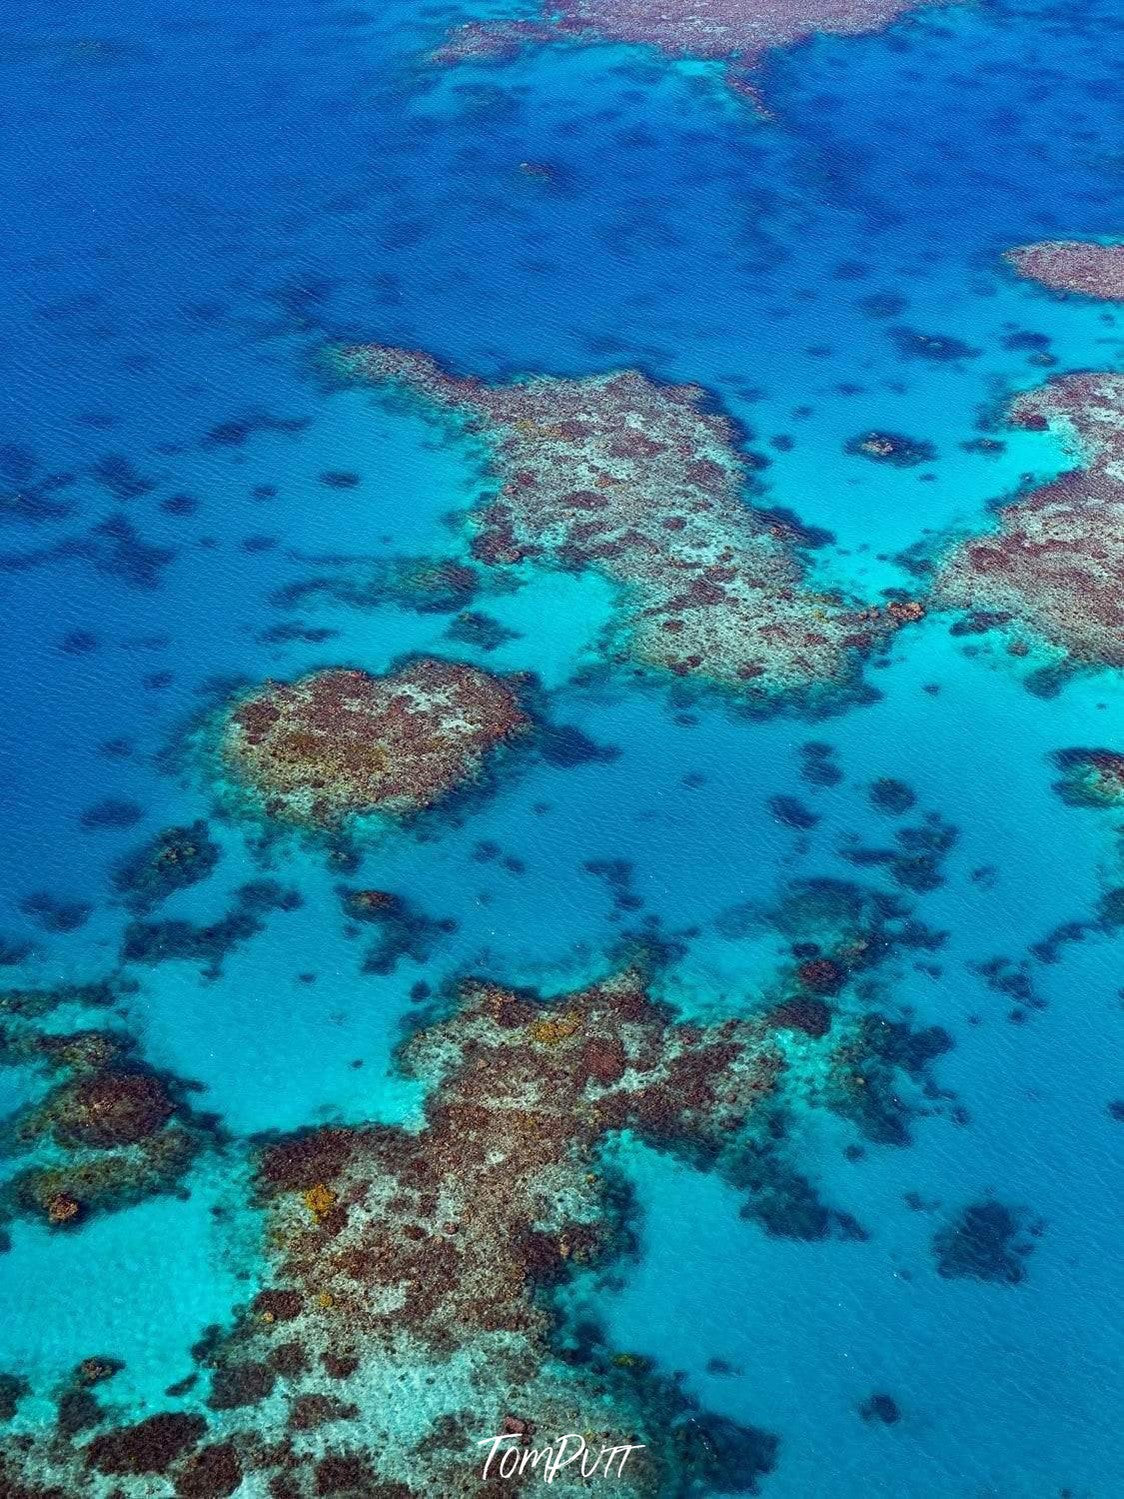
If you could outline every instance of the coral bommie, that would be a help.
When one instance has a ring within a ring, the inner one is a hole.
[[[487,751],[529,729],[530,723],[509,683],[472,667],[432,658],[419,658],[382,677],[344,668],[317,671],[290,683],[267,682],[234,704],[227,719],[222,747],[229,765],[262,797],[267,811],[303,822],[330,826],[347,815],[383,811],[399,815],[424,809],[479,774]]]

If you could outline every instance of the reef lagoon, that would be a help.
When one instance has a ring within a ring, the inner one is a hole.
[[[583,1490],[671,1499],[1117,1499],[1124,1494],[1124,1175],[1124,154],[1124,27],[1110,0],[662,0],[307,0],[264,7],[241,0],[27,0],[1,18],[0,606],[5,647],[0,757],[0,1496],[4,1499],[402,1499]]]

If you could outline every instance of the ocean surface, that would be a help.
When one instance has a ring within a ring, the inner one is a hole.
[[[948,1033],[924,1075],[897,1077],[904,1139],[876,1139],[809,1093],[787,1118],[786,1157],[863,1235],[799,1236],[766,1226],[722,1175],[621,1134],[606,1143],[607,1164],[629,1187],[629,1251],[575,1274],[556,1294],[560,1346],[578,1321],[678,1382],[699,1411],[776,1434],[765,1499],[1115,1499],[1124,1494],[1123,1123],[1124,942],[1093,913],[1121,880],[1121,812],[1070,805],[1055,790],[1059,749],[1124,746],[1119,673],[1084,672],[1051,693],[998,634],[964,634],[935,609],[864,671],[868,692],[839,711],[746,712],[731,695],[618,669],[603,647],[616,603],[604,577],[528,565],[474,604],[501,628],[482,638],[367,582],[408,559],[464,557],[463,515],[487,483],[479,438],[434,423],[418,404],[327,378],[324,350],[359,340],[413,348],[490,382],[624,370],[704,387],[762,457],[756,499],[829,534],[807,554],[812,581],[865,598],[918,587],[911,556],[991,523],[989,506],[1075,462],[1054,435],[1004,428],[1004,402],[1058,372],[1121,368],[1124,314],[1015,279],[1001,253],[1033,239],[1113,237],[1124,226],[1124,26],[1111,0],[933,6],[875,36],[820,38],[768,56],[758,78],[769,119],[724,84],[722,66],[616,45],[531,48],[514,59],[438,69],[424,60],[451,25],[502,6],[230,0],[17,0],[0,19],[0,575],[5,674],[0,739],[0,979],[5,991],[124,980],[111,1015],[155,1070],[186,1081],[214,1136],[179,1184],[61,1229],[8,1208],[0,1264],[0,1370],[28,1384],[0,1439],[47,1433],[75,1365],[95,1354],[124,1364],[98,1392],[107,1426],[163,1411],[205,1328],[228,1328],[266,1279],[263,1221],[249,1183],[261,1138],[336,1122],[419,1126],[426,1089],[394,1060],[420,1003],[470,973],[555,996],[614,972],[631,944],[659,946],[653,990],[689,1018],[754,1014],[791,942],[772,914],[794,881],[893,883],[855,850],[885,849],[897,826],[870,801],[870,784],[890,776],[952,830],[933,879],[905,894],[931,945],[901,943],[847,1006]],[[341,916],[338,873],[315,838],[275,838],[224,803],[197,729],[237,687],[341,664],[379,673],[417,652],[536,677],[542,714],[600,752],[525,758],[456,810],[357,841],[350,881],[391,891],[427,919],[380,964]],[[160,917],[218,922],[247,881],[270,877],[297,894],[215,960],[124,960],[120,862],[157,833],[203,820],[220,853],[211,876],[163,901]],[[1017,1274],[943,1274],[935,1241],[967,1206],[999,1202],[1021,1227]],[[0,1108],[11,1176],[28,1162],[12,1131],[50,1088],[41,1066],[0,1049]],[[871,428],[933,444],[931,462],[877,465],[845,448]],[[887,330],[899,323],[970,347],[958,360],[914,358]],[[90,1027],[89,1014],[63,1003],[39,1022],[48,1035]],[[1047,941],[1065,923],[1085,923],[1081,941]],[[863,1409],[876,1393],[891,1397],[894,1420]],[[202,1407],[205,1382],[173,1406]]]

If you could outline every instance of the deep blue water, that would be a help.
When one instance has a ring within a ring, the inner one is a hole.
[[[1058,923],[1085,918],[1121,872],[1115,818],[1062,804],[1048,756],[1066,745],[1124,746],[1117,677],[1091,674],[1047,700],[1026,690],[1028,667],[930,617],[869,674],[879,700],[832,719],[749,721],[712,702],[684,715],[664,689],[590,674],[613,602],[603,582],[543,572],[484,605],[513,635],[491,653],[448,641],[448,617],[318,598],[286,610],[277,592],[312,576],[354,579],[399,556],[456,555],[464,544],[447,519],[481,487],[479,450],[366,391],[327,388],[316,356],[340,337],[405,344],[492,379],[535,370],[570,376],[628,366],[706,386],[770,454],[766,497],[832,534],[816,573],[865,595],[910,583],[902,550],[986,522],[988,503],[1071,462],[1049,436],[1005,433],[1001,457],[964,451],[982,410],[1060,370],[1120,367],[1122,321],[1101,303],[1054,298],[1006,275],[1000,252],[1029,239],[1120,234],[1123,27],[1110,2],[937,8],[878,37],[819,40],[770,59],[761,79],[771,123],[725,93],[719,69],[620,47],[536,51],[506,65],[429,70],[423,54],[467,8],[137,0],[95,8],[21,3],[0,23],[0,488],[33,500],[4,508],[0,544],[6,695],[0,734],[0,921],[12,984],[95,978],[112,970],[125,916],[109,882],[114,859],[159,828],[214,813],[206,778],[160,754],[223,683],[345,662],[375,671],[419,648],[540,675],[554,716],[620,753],[573,769],[535,763],[427,842],[405,834],[365,852],[364,875],[457,927],[387,975],[362,974],[322,858],[296,845],[277,852],[272,872],[304,894],[207,982],[192,963],[143,968],[126,1017],[154,1064],[199,1082],[231,1140],[196,1169],[185,1198],[159,1198],[58,1235],[20,1220],[0,1261],[0,1367],[32,1379],[20,1423],[45,1422],[54,1385],[91,1350],[126,1360],[113,1388],[123,1411],[155,1410],[205,1324],[225,1321],[261,1275],[256,1223],[245,1204],[245,1140],[330,1119],[416,1119],[418,1090],[387,1073],[414,986],[471,970],[556,993],[607,971],[620,936],[650,917],[682,940],[659,983],[688,1014],[747,1007],[783,943],[763,918],[787,879],[855,876],[845,840],[886,841],[864,790],[877,776],[898,776],[960,832],[937,888],[917,899],[918,918],[948,935],[936,963],[897,957],[878,1002],[953,1036],[934,1073],[958,1104],[915,1119],[912,1144],[844,1156],[853,1128],[809,1106],[791,1146],[805,1173],[870,1231],[865,1243],[804,1243],[766,1235],[719,1180],[623,1143],[618,1152],[637,1193],[640,1247],[619,1288],[579,1287],[616,1346],[647,1354],[714,1410],[770,1429],[782,1439],[769,1497],[1111,1499],[1124,1492],[1120,1127],[1106,1107],[1121,1091],[1120,940],[1098,934],[1031,968],[1042,1006],[1016,1024],[975,966],[999,955],[1018,963]],[[1018,1286],[939,1278],[929,1244],[942,1217],[991,1193],[1044,1225]],[[238,821],[213,822],[224,855],[212,880],[169,901],[166,912],[213,920],[257,866]],[[921,469],[880,468],[843,453],[846,440],[874,426],[932,441],[939,456]],[[947,365],[904,359],[886,330],[895,321],[967,342],[976,356]],[[832,744],[843,778],[813,791],[799,781],[801,744]],[[91,909],[71,932],[50,931],[23,907],[37,892]],[[628,860],[639,909],[622,913],[588,863]],[[805,836],[777,823],[768,799],[798,793],[821,817]],[[82,815],[110,798],[137,805],[132,826],[89,828]],[[0,1069],[0,1105],[15,1111],[40,1084],[16,1067]],[[896,1425],[863,1422],[856,1408],[876,1389],[900,1404]],[[323,641],[262,639],[293,618],[335,632]],[[1045,334],[1054,365],[1034,364],[1013,332]],[[903,299],[895,319],[862,305],[874,294]],[[473,857],[492,840],[515,867]]]

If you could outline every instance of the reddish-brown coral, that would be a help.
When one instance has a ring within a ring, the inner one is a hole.
[[[716,1160],[758,1102],[772,1093],[782,1061],[763,1022],[734,1019],[709,1028],[678,1022],[631,973],[549,1003],[486,983],[471,983],[454,1015],[414,1034],[402,1051],[403,1066],[431,1083],[422,1129],[332,1126],[284,1139],[265,1149],[259,1171],[260,1194],[269,1215],[275,1285],[257,1297],[253,1314],[220,1357],[223,1387],[257,1367],[281,1320],[314,1366],[338,1366],[342,1379],[373,1359],[440,1365],[451,1378],[451,1355],[471,1377],[463,1396],[475,1426],[451,1446],[428,1442],[398,1463],[392,1450],[375,1453],[380,1479],[420,1481],[427,1492],[462,1492],[474,1436],[507,1430],[532,1411],[537,1431],[592,1431],[624,1441],[646,1420],[635,1376],[619,1375],[615,1399],[605,1381],[565,1373],[549,1355],[553,1318],[536,1293],[600,1253],[615,1224],[595,1151],[606,1134],[629,1128],[659,1147],[688,1150],[695,1159]],[[294,1375],[289,1429],[302,1432],[348,1411]],[[653,1432],[648,1467],[640,1463],[622,1492],[678,1492],[668,1468],[674,1449]]]
[[[344,668],[315,672],[292,683],[267,683],[233,705],[226,722],[222,748],[230,766],[263,797],[268,811],[304,822],[329,825],[350,814],[380,811],[403,815],[429,806],[479,774],[488,750],[528,730],[530,722],[509,683],[471,666],[430,658],[418,658],[384,677]]]
[[[1124,388],[1124,375],[1090,373],[1067,376],[1018,397],[1012,407],[1012,422],[1028,430],[1054,429],[1078,451],[1084,464],[1000,510],[998,530],[958,544],[945,559],[936,578],[936,599],[948,605],[1017,616],[1077,662],[1124,666]]]
[[[659,385],[636,371],[577,379],[542,377],[495,386],[449,375],[423,354],[376,346],[343,349],[335,356],[340,369],[354,376],[403,386],[437,408],[461,414],[484,431],[491,442],[500,481],[499,495],[473,515],[476,560],[495,567],[536,559],[573,569],[595,568],[621,586],[629,655],[672,672],[767,691],[800,689],[840,680],[876,641],[923,612],[917,603],[859,607],[809,588],[791,530],[744,502],[747,470],[733,423],[710,408],[701,387]]]
[[[1005,257],[1020,275],[1056,290],[1073,292],[1103,300],[1124,300],[1124,243],[1103,244],[1092,242],[1055,240],[1039,242],[1009,250]]]
[[[669,55],[711,58],[736,57],[742,65],[752,65],[770,48],[793,44],[816,33],[861,34],[881,30],[908,11],[939,0],[764,0],[749,7],[741,0],[549,0],[544,0],[541,19],[468,23],[455,29],[431,59],[440,63],[509,57],[526,45],[563,41],[650,43]]]
[[[202,1146],[204,1120],[194,1116],[181,1099],[182,1085],[149,1071],[132,1059],[133,1043],[124,1034],[101,1031],[41,1035],[14,1027],[8,1043],[28,1061],[45,1067],[59,1079],[43,1099],[15,1117],[12,1141],[29,1154],[28,1164],[8,1180],[0,1205],[0,1211],[38,1215],[54,1228],[71,1228],[82,1222],[88,1211],[121,1206],[149,1194],[170,1190],[178,1182]],[[48,1160],[36,1154],[48,1138],[55,1143]]]

